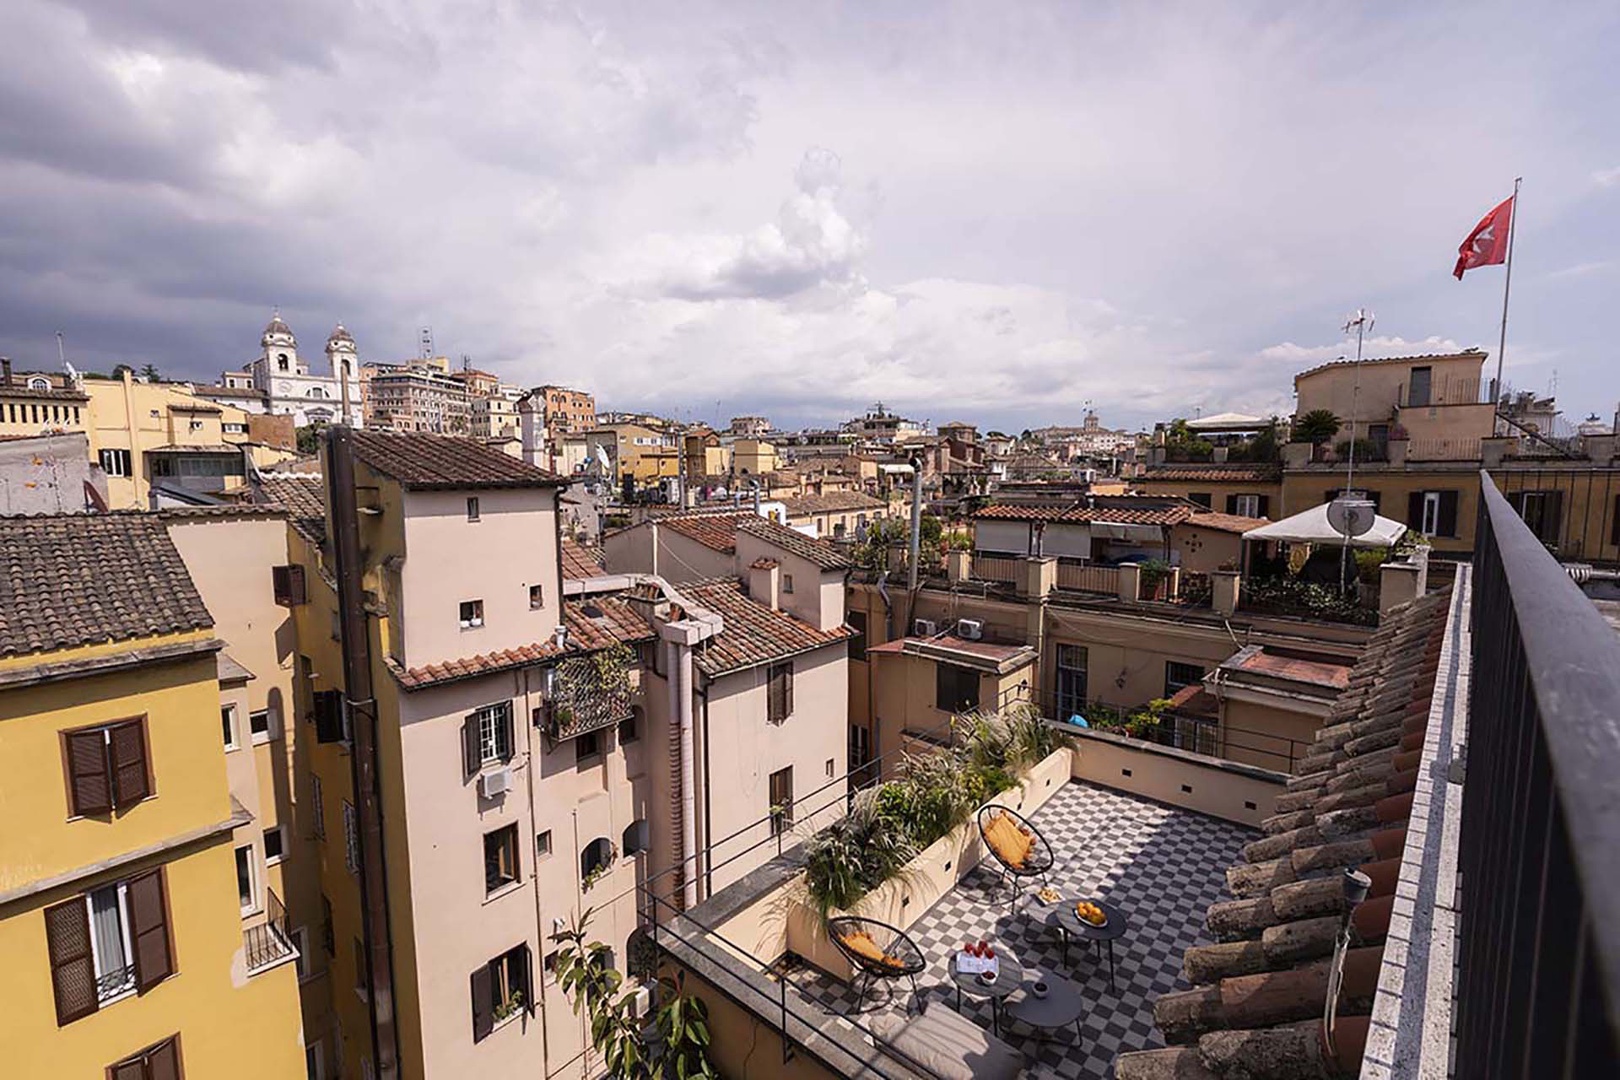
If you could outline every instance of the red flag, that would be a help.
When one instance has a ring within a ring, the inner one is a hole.
[[[1459,247],[1459,255],[1453,275],[1460,280],[1466,270],[1482,266],[1502,264],[1506,259],[1515,197],[1510,196],[1486,215]]]

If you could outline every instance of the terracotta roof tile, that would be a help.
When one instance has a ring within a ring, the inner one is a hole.
[[[1161,507],[1079,506],[1061,507],[1014,504],[996,504],[981,509],[972,516],[976,519],[1040,521],[1085,524],[1093,523],[1156,525],[1174,525],[1186,520],[1193,514],[1193,509],[1182,504]]]
[[[823,569],[832,570],[851,568],[854,562],[835,546],[759,516],[751,511],[718,513],[710,512],[674,514],[653,519],[662,528],[668,528],[715,551],[732,555],[736,550],[736,533],[741,530],[765,540],[793,555],[811,562]]]
[[[738,521],[758,516],[750,512],[679,514],[654,519],[660,528],[668,528],[713,550],[728,554],[735,552],[735,538]]]
[[[0,518],[0,656],[14,656],[207,628],[214,623],[159,515],[124,512],[101,515],[83,514]]]
[[[794,516],[813,513],[886,509],[887,504],[878,499],[859,491],[848,490],[779,498],[789,514]]]
[[[601,549],[596,547],[590,547],[568,537],[563,537],[560,550],[563,578],[567,580],[584,580],[605,574]]]
[[[325,497],[326,492],[324,479],[320,474],[298,473],[279,473],[275,474],[261,474],[255,485],[261,499],[284,507],[289,515],[289,521],[299,533],[318,546],[324,543],[326,536]]]
[[[1153,467],[1136,479],[1144,481],[1186,482],[1184,481],[1272,483],[1278,482],[1282,476],[1280,466],[1260,464],[1243,464],[1239,465],[1173,465]]]
[[[775,610],[749,597],[742,583],[727,578],[705,582],[683,584],[677,588],[694,603],[721,615],[725,624],[724,632],[698,646],[693,659],[697,667],[711,677],[781,659],[848,639],[854,632],[843,626],[823,632],[786,612]]]
[[[1487,354],[1478,349],[1468,349],[1455,353],[1433,354],[1421,354],[1409,356],[1366,359],[1359,361],[1362,366],[1381,364],[1402,363],[1464,358],[1484,360]],[[1332,368],[1351,366],[1359,362],[1351,360],[1336,360],[1324,363],[1297,374],[1294,378],[1296,386],[1301,379]]]
[[[1264,517],[1254,518],[1239,515],[1216,512],[1195,512],[1185,520],[1187,525],[1219,531],[1239,534],[1268,523],[1269,519]]]
[[[564,604],[564,618],[569,631],[571,645],[582,650],[593,651],[617,644],[626,644],[653,639],[656,635],[652,627],[629,603],[615,595],[600,595],[587,598],[566,600]]]
[[[386,666],[405,690],[416,690],[539,663],[565,655],[567,651],[559,648],[552,639],[547,641],[522,645],[515,648],[450,660],[412,668],[405,668],[391,657],[385,658]]]
[[[484,445],[478,440],[464,437],[418,433],[401,433],[360,430],[352,433],[356,456],[376,470],[396,479],[408,489],[437,490],[477,488],[561,487],[567,480]]]
[[[1216,943],[1187,949],[1183,969],[1193,989],[1162,994],[1154,1004],[1155,1020],[1169,1048],[1120,1055],[1114,1066],[1118,1080],[1168,1076],[1235,1077],[1284,1074],[1263,1063],[1293,1061],[1292,1075],[1356,1075],[1394,902],[1395,872],[1389,861],[1400,857],[1446,622],[1450,590],[1418,599],[1391,613],[1372,636],[1285,792],[1277,797],[1275,811],[1226,876],[1232,899],[1211,905],[1204,924]],[[1327,994],[1327,967],[1341,919],[1348,910],[1341,871],[1360,867],[1374,882],[1368,899],[1354,910],[1339,1016],[1340,1059],[1329,1062],[1316,1032]]]

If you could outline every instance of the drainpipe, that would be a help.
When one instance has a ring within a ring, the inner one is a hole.
[[[696,790],[693,727],[693,646],[723,631],[724,623],[719,615],[689,607],[671,590],[672,615],[678,615],[658,628],[666,650],[666,668],[670,690],[670,721],[672,780],[671,812],[680,844],[675,863],[682,868],[683,904],[688,908],[697,903]]]
[[[668,697],[668,718],[670,745],[671,783],[671,834],[676,846],[674,865],[680,868],[676,879],[684,883],[687,877],[684,860],[690,852],[683,817],[682,787],[684,780],[684,765],[681,730],[679,675],[676,643],[672,640],[664,640],[658,644],[663,649]]]
[[[705,882],[703,893],[705,899],[712,895],[712,852],[707,846],[712,843],[712,813],[710,780],[711,776],[709,750],[709,709],[708,686],[706,680],[699,689],[701,700],[703,755],[704,834],[705,852],[703,861]]]
[[[697,857],[695,797],[696,791],[693,731],[692,682],[693,672],[691,646],[677,646],[680,693],[680,749],[682,798],[681,817],[683,840],[683,851],[692,861],[690,872],[683,874],[683,909],[688,910],[697,904]]]

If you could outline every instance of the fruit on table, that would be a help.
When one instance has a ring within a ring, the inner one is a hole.
[[[1075,911],[1079,918],[1093,925],[1101,925],[1107,921],[1106,913],[1100,907],[1094,903],[1087,901],[1076,904]]]

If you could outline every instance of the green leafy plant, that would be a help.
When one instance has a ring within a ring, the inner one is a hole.
[[[1327,409],[1317,409],[1309,411],[1296,419],[1292,432],[1292,440],[1298,442],[1307,442],[1313,445],[1320,445],[1329,442],[1340,430],[1340,422],[1334,413]]]
[[[503,1020],[513,1015],[523,1007],[524,1001],[523,991],[519,989],[513,991],[507,999],[494,1007],[492,1013],[495,1020]]]
[[[588,892],[598,881],[612,870],[617,861],[619,853],[616,845],[609,844],[607,858],[595,866],[582,877],[581,886],[582,892]]]
[[[1154,597],[1162,583],[1170,576],[1171,565],[1163,559],[1150,559],[1140,563],[1139,573],[1140,595],[1145,599]]]

